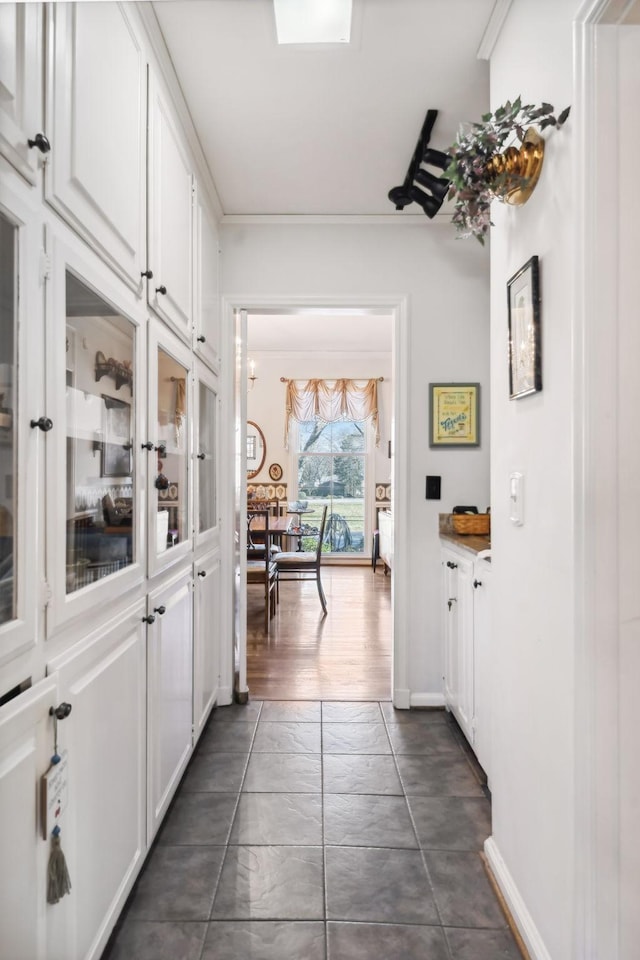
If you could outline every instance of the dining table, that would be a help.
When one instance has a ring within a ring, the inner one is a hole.
[[[301,528],[295,528],[299,531],[294,533],[292,529],[291,520],[286,516],[268,518],[268,531],[270,539],[276,543],[281,544],[283,536],[289,536],[297,539],[298,545],[298,549],[301,549],[300,545],[303,534]],[[249,510],[247,515],[250,526],[251,533],[258,533],[265,530],[265,523],[264,516],[259,515],[252,518],[252,514]]]

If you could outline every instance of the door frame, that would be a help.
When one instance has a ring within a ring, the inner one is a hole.
[[[243,491],[246,499],[246,479],[235,475],[244,440],[244,421],[246,417],[246,366],[247,360],[246,313],[291,313],[316,310],[320,313],[339,309],[361,312],[386,312],[392,317],[392,365],[394,414],[391,433],[394,528],[394,574],[391,585],[392,605],[392,662],[390,690],[394,706],[401,709],[410,709],[410,691],[408,669],[409,635],[408,621],[409,599],[408,452],[409,348],[408,301],[405,295],[274,296],[237,294],[222,297],[222,321],[227,355],[235,358],[235,363],[227,365],[224,389],[231,415],[227,418],[226,448],[228,452],[226,489],[233,492],[233,502],[227,505],[236,517],[236,529],[231,531],[227,546],[229,569],[233,571],[234,643],[236,654],[236,695],[246,699],[246,608],[242,599],[244,583],[236,545],[242,542],[243,530],[237,520],[244,515]]]

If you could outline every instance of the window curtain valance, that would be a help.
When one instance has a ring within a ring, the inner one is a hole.
[[[329,423],[347,419],[358,421],[370,419],[375,432],[376,447],[380,442],[377,392],[378,380],[373,378],[367,381],[346,379],[331,380],[311,379],[307,381],[288,380],[286,391],[285,426],[284,447],[288,449],[290,421],[307,422],[319,418]]]

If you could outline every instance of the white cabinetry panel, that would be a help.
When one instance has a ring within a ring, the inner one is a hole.
[[[193,721],[195,739],[199,736],[213,706],[217,699],[220,679],[221,608],[220,597],[221,568],[220,553],[216,551],[207,555],[195,564],[194,593],[194,706]]]
[[[146,58],[131,22],[121,5],[114,3],[66,3],[52,4],[49,12],[52,38],[52,51],[47,108],[52,144],[46,179],[46,199],[126,282],[142,296],[141,273],[145,268],[145,186]]]
[[[472,745],[473,741],[474,693],[473,612],[473,562],[471,558],[465,559],[462,554],[444,548],[442,552],[444,577],[444,615],[445,659],[445,700]]]
[[[49,715],[49,708],[57,705],[57,686],[55,678],[48,678],[0,709],[0,821],[2,825],[2,857],[5,868],[0,873],[0,954],[10,960],[42,960],[45,956],[45,928],[46,866],[49,847],[42,837],[37,801],[40,778],[48,769],[53,749],[53,725]]]
[[[484,559],[477,559],[474,568],[474,594],[473,598],[474,610],[474,719],[475,738],[474,748],[479,761],[490,781],[491,775],[491,727],[492,697],[494,693],[494,679],[495,672],[492,667],[491,620],[491,562]]]
[[[1,3],[0,8],[0,152],[29,183],[36,184],[38,165],[42,155],[37,148],[29,148],[28,141],[42,130],[42,6],[36,3]]]
[[[195,296],[194,311],[194,348],[198,355],[215,370],[219,369],[220,355],[219,267],[219,254],[217,226],[198,192],[196,192],[195,215],[195,261],[196,267],[194,277]]]
[[[69,753],[70,798],[63,838],[74,895],[61,903],[58,909],[73,910],[73,942],[60,945],[60,955],[75,959],[99,956],[145,852],[145,647],[144,602],[139,602],[120,620],[76,647],[56,663],[61,699],[71,703],[72,712],[61,727]]]
[[[148,626],[148,840],[153,838],[174,792],[192,749],[192,706],[193,684],[192,635],[193,612],[192,607],[192,569],[190,568],[170,584],[149,595],[148,616],[155,618]]]
[[[168,100],[151,72],[149,82],[149,264],[154,276],[148,284],[148,301],[155,311],[191,344],[192,337],[193,235],[192,229],[193,181],[191,166],[182,134]]]

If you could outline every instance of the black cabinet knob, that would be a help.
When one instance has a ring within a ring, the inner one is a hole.
[[[156,293],[160,293],[162,295],[166,295],[167,291],[167,289],[165,285],[160,286],[156,288]]]
[[[204,453],[200,453],[196,455],[199,460],[204,460],[206,456],[206,454]]]
[[[206,571],[202,570],[200,571],[198,571],[198,576],[202,578],[205,578],[206,576]]]
[[[151,615],[142,618],[142,623],[153,624],[155,621],[155,616]]]
[[[28,144],[29,148],[35,147],[43,154],[48,153],[51,149],[51,144],[47,137],[41,133],[37,133],[33,139],[28,139]]]
[[[474,579],[473,584],[474,589],[476,589],[480,586],[482,586],[482,582],[477,580],[478,579]]]
[[[153,278],[153,274],[152,270],[148,269],[142,272],[141,273],[141,277],[149,279],[149,280]]]
[[[55,716],[57,720],[62,720],[68,717],[72,710],[72,705],[67,702],[63,702],[56,707],[51,707],[49,711],[49,716]]]
[[[37,427],[43,432],[47,432],[51,430],[53,426],[52,420],[46,417],[41,417],[37,420],[33,419],[30,422],[31,429]]]
[[[166,611],[166,606],[162,605],[154,609],[154,613],[158,613],[161,617]]]
[[[160,444],[155,446],[154,449],[158,452],[159,452],[161,456],[165,456],[166,454],[166,446],[164,443],[160,443]]]
[[[206,337],[203,335],[199,335],[197,338],[197,342],[204,343],[206,342]]]
[[[147,442],[143,442],[141,445],[142,449],[150,450],[154,450],[154,446],[153,442],[149,441]]]
[[[450,569],[457,569],[457,564],[451,561],[446,561],[446,566]]]

